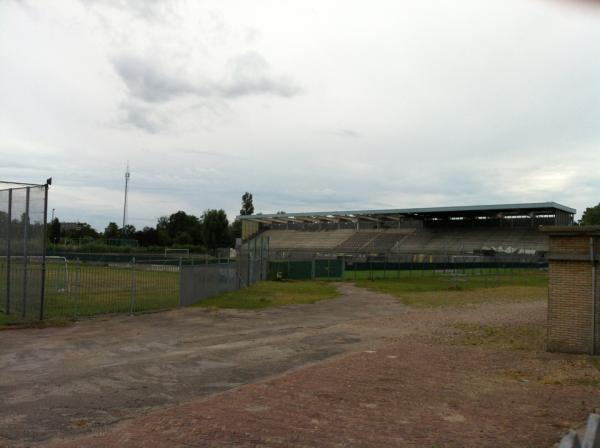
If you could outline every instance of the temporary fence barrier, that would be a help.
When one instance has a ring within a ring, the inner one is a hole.
[[[0,182],[0,311],[8,316],[10,320],[29,321],[42,319],[44,310],[45,268],[46,215],[47,211],[48,184],[42,185],[19,184]]]

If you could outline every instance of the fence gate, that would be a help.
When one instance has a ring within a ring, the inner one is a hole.
[[[48,185],[35,185],[0,182],[0,311],[9,316],[10,321],[23,322],[43,319],[45,280],[45,252]]]

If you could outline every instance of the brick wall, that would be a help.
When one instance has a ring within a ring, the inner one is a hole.
[[[600,226],[578,226],[564,227],[553,226],[541,228],[550,235],[548,312],[547,331],[547,350],[552,351],[575,353],[591,353],[600,351],[600,302],[599,293],[600,275],[598,267],[598,245],[600,245]],[[592,283],[593,262],[590,253],[590,238],[595,239],[596,289],[596,318],[593,320]],[[591,339],[595,333],[595,344]]]

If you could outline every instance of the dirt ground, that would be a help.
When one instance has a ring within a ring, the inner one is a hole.
[[[0,336],[0,445],[11,446],[97,447],[114,446],[299,446],[551,446],[571,426],[580,426],[589,412],[600,405],[600,390],[594,381],[566,382],[564,372],[588,369],[585,358],[485,345],[457,344],[456,324],[517,325],[544,324],[545,302],[479,305],[452,309],[410,310],[389,296],[372,293],[349,284],[340,284],[341,297],[319,303],[247,312],[186,309],[151,315],[83,321],[69,328],[2,332]]]

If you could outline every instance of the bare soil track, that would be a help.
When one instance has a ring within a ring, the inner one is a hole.
[[[198,446],[549,446],[570,426],[578,425],[594,406],[600,406],[600,389],[593,385],[551,383],[537,380],[574,358],[537,351],[519,351],[483,346],[452,345],[454,323],[544,325],[545,302],[498,304],[429,310],[410,310],[389,296],[366,291],[346,283],[338,285],[341,297],[308,305],[298,305],[250,312],[186,309],[150,315],[83,321],[69,328],[10,331],[0,335],[0,446],[106,447]]]

